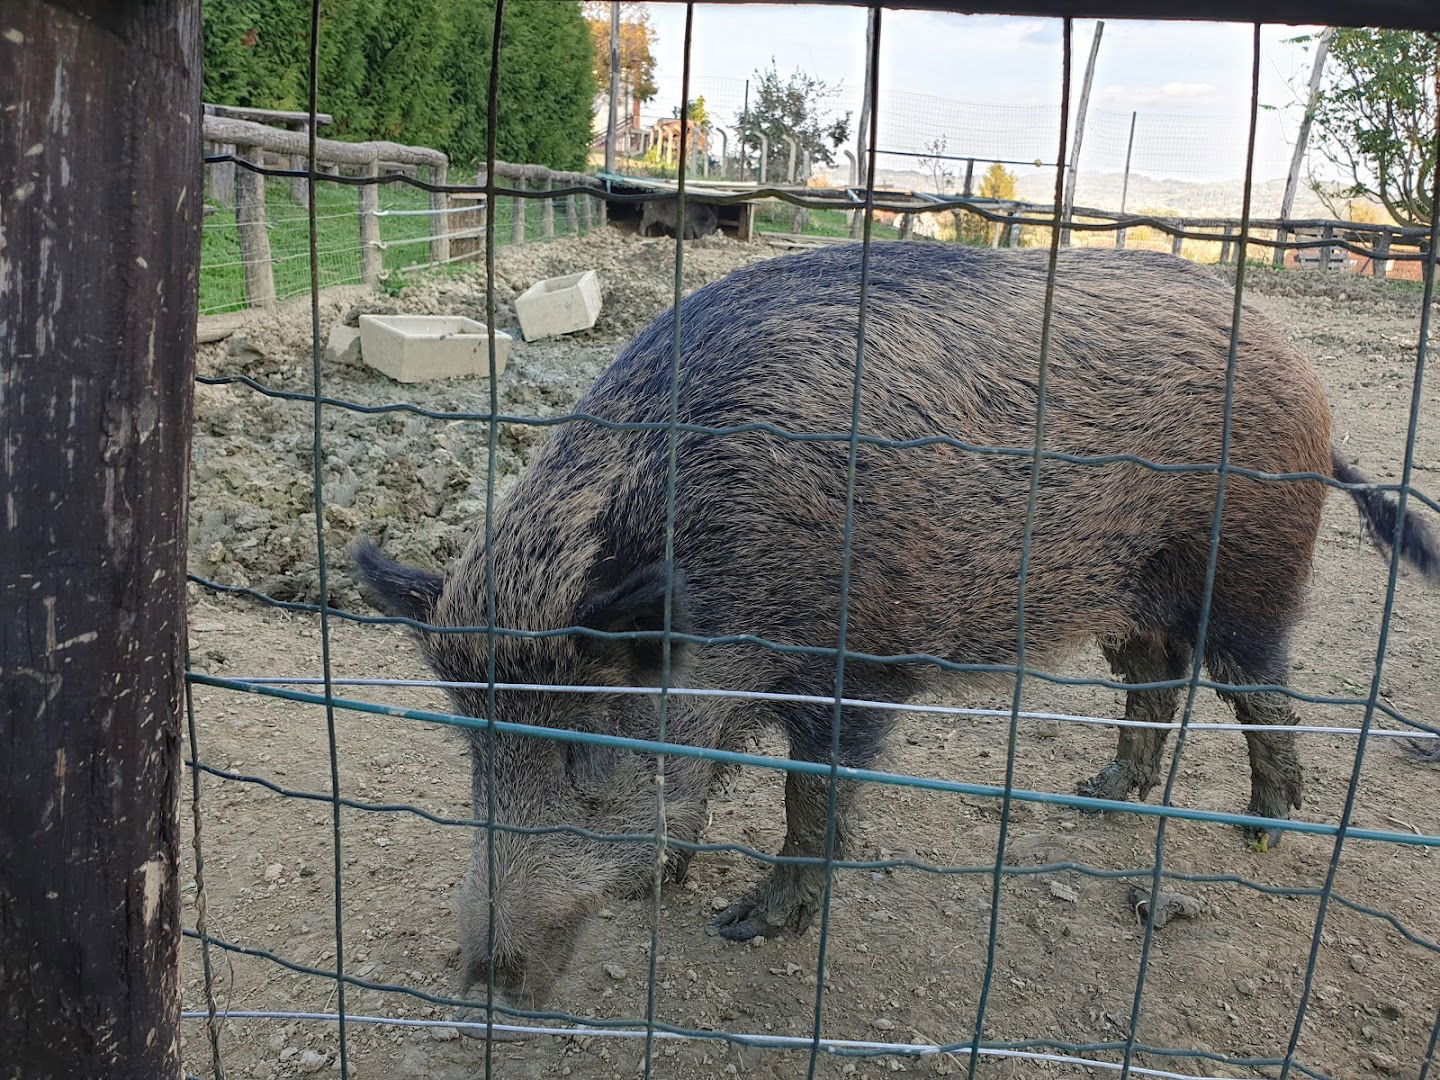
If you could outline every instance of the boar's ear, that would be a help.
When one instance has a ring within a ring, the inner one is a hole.
[[[370,540],[362,539],[351,548],[350,557],[357,577],[377,607],[389,615],[403,617],[422,622],[430,622],[443,585],[443,577],[422,570],[405,566],[388,558]]]
[[[613,633],[642,631],[659,632],[664,630],[666,567],[665,563],[657,563],[634,572],[614,586],[591,594],[581,601],[575,616],[575,625]],[[574,639],[581,650],[592,655],[620,659],[629,664],[637,677],[647,682],[660,679],[663,662],[663,640],[659,638],[603,639],[577,635]],[[677,569],[673,575],[673,592],[671,606],[671,629],[673,633],[690,633],[691,626],[686,601],[687,590],[684,574]],[[671,666],[678,668],[684,657],[685,643],[671,640]]]

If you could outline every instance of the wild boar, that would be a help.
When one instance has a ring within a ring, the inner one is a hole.
[[[662,670],[668,576],[671,632],[724,642],[671,641],[672,685],[819,696],[833,694],[842,602],[847,612],[845,668],[844,695],[898,703],[924,692],[961,693],[969,680],[915,654],[972,666],[1015,664],[1017,583],[1030,477],[1048,253],[878,242],[870,252],[848,598],[840,593],[862,249],[847,245],[750,265],[681,302],[672,563],[666,557],[673,317],[662,315],[625,348],[577,407],[624,430],[575,419],[550,441],[494,514],[492,612],[483,528],[444,578],[358,548],[357,571],[386,610],[434,625],[570,633],[494,637],[494,679],[504,683],[656,687]],[[1026,665],[1043,668],[1083,642],[1098,642],[1111,667],[1132,684],[1188,678],[1203,595],[1217,477],[1213,471],[1162,472],[1128,461],[1072,462],[1049,458],[1040,466],[1025,597]],[[1074,456],[1135,455],[1167,466],[1218,462],[1233,290],[1201,268],[1155,252],[1065,251],[1058,256],[1044,445]],[[482,832],[461,895],[464,990],[492,982],[502,1004],[541,1003],[570,956],[582,917],[614,898],[644,893],[654,877],[653,846],[560,833],[496,832],[491,869]],[[1302,607],[1327,484],[1318,479],[1267,480],[1229,476],[1203,663],[1218,682],[1286,686],[1290,635]],[[567,825],[605,834],[650,834],[656,825],[656,758],[598,746],[479,731],[471,736],[475,814],[527,828]],[[1235,380],[1230,463],[1269,474],[1308,473],[1364,481],[1331,447],[1328,402],[1313,366],[1255,311],[1244,311]],[[830,761],[833,705],[672,695],[666,737],[699,747],[736,748],[763,726],[782,731],[796,760]],[[658,734],[658,696],[497,690],[495,720],[651,739]],[[781,864],[714,925],[728,939],[804,930],[818,908],[824,873],[813,865]],[[1250,732],[1251,814],[1281,819],[1301,804],[1302,776],[1291,733]],[[1079,789],[1108,799],[1143,798],[1158,784],[1166,731],[1122,727],[1116,758]],[[668,836],[699,839],[716,770],[709,761],[666,755],[663,788]],[[784,855],[824,853],[828,791],[824,776],[786,774]],[[422,633],[428,662],[444,680],[484,682],[488,668],[484,635]],[[887,711],[847,707],[840,712],[838,762],[861,767],[874,763],[891,721]],[[1292,724],[1292,702],[1280,693],[1222,693],[1245,724]],[[1124,711],[1130,720],[1173,721],[1180,689],[1131,690]],[[1440,554],[1423,521],[1408,516],[1402,553],[1432,579],[1440,579]],[[1394,500],[1364,490],[1354,500],[1382,542]],[[852,850],[854,788],[841,784],[835,852]],[[454,691],[457,712],[486,716],[485,690]],[[637,639],[583,632],[647,632]]]
[[[642,237],[661,235],[675,236],[678,213],[678,199],[663,199],[644,202],[642,206],[639,233]],[[712,234],[718,230],[718,215],[714,205],[686,200],[685,208],[684,239],[694,239]]]

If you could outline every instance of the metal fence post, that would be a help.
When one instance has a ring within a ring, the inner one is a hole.
[[[0,774],[0,1072],[33,1080],[67,1077],[180,1078],[180,765],[185,639],[186,506],[203,188],[201,109],[201,6],[199,0],[118,0],[97,10],[52,0],[16,0],[6,5],[0,52],[0,114],[8,117],[10,146],[46,146],[43,155],[0,154],[0,191],[4,191],[8,288],[0,291],[0,323],[7,337],[0,429],[8,434],[0,490],[0,712],[5,732]],[[143,87],[144,106],[135,108],[134,87]]]

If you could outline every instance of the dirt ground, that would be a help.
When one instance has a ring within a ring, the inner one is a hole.
[[[986,875],[841,871],[833,901],[822,1031],[827,1038],[944,1044],[970,1038],[984,968],[991,896]],[[1270,895],[1230,883],[1175,884],[1204,908],[1155,932],[1139,1041],[1242,1058],[1284,1056],[1315,923],[1315,897]],[[192,493],[193,572],[290,600],[316,596],[309,404],[270,400],[243,386],[199,388]],[[1143,938],[1124,880],[1053,870],[1006,878],[985,1038],[1124,1041]],[[283,798],[258,785],[206,776],[201,787],[208,930],[219,938],[322,969],[334,968],[332,812],[326,803]],[[324,419],[327,532],[333,552],[365,530],[400,558],[440,566],[484,515],[485,433],[481,424],[327,409]],[[1349,277],[1254,272],[1250,302],[1290,333],[1321,367],[1344,452],[1377,479],[1398,477],[1413,369],[1419,293]],[[347,973],[445,996],[456,979],[453,898],[472,841],[469,828],[434,824],[408,813],[343,810],[340,855]],[[655,1012],[661,1022],[710,1030],[808,1036],[814,1012],[817,933],[734,946],[702,932],[710,915],[760,875],[754,860],[721,853],[697,858],[684,885],[668,889],[660,907]],[[1440,1002],[1440,955],[1408,941],[1388,922],[1332,904],[1322,937],[1313,1001],[1296,1050],[1300,1062],[1334,1077],[1417,1077]],[[596,329],[555,343],[516,343],[498,391],[501,412],[546,416],[568,409],[628,337],[669,304],[674,251],[667,243],[605,235],[501,252],[497,295],[502,329],[513,323],[511,299],[534,279],[594,265],[601,272],[606,308]],[[1332,496],[1322,526],[1310,613],[1295,644],[1293,686],[1314,694],[1363,695],[1369,685],[1387,566],[1360,538],[1350,503]],[[468,817],[468,765],[461,740],[437,726],[340,710],[334,716],[342,793],[365,804],[413,804],[441,816]],[[198,686],[194,695],[200,759],[213,766],[313,794],[330,788],[324,710]],[[322,658],[318,621],[192,587],[192,667],[222,675],[318,675]],[[884,786],[869,795],[860,838],[870,852],[975,868],[994,858],[999,816],[992,800]],[[649,904],[617,901],[589,924],[553,1007],[593,1018],[644,1016],[650,935]],[[1070,862],[1119,871],[1153,864],[1155,820],[1017,803],[1011,822],[1009,863],[1020,868]],[[1197,874],[1233,874],[1289,889],[1321,886],[1334,849],[1331,838],[1292,834],[1269,855],[1251,853],[1228,827],[1173,823],[1164,849],[1167,868]],[[1345,844],[1336,890],[1435,941],[1440,856],[1428,849],[1352,839]],[[1004,780],[1006,720],[913,715],[899,727],[881,768],[989,784]],[[1416,719],[1440,720],[1440,591],[1402,576],[1381,689],[1385,700]],[[353,1022],[347,1032],[352,1076],[454,1079],[485,1075],[485,1044],[444,1027],[417,1029]],[[227,1077],[336,1075],[338,1039],[334,1023],[227,1018],[219,1040]],[[1393,741],[1375,740],[1366,755],[1354,824],[1399,832],[1440,833],[1440,767],[1415,763]],[[303,307],[251,318],[239,335],[201,350],[202,374],[245,374],[279,390],[309,389],[309,312]],[[641,1073],[641,1040],[538,1037],[493,1047],[494,1076],[628,1078]],[[1112,756],[1113,732],[1102,727],[1021,721],[1016,785],[1065,793]],[[216,951],[215,994],[222,1010],[335,1011],[334,981],[288,971],[266,959]],[[1182,760],[1176,803],[1234,812],[1249,791],[1245,746],[1239,734],[1195,733]],[[656,1043],[655,1077],[803,1076],[804,1053],[692,1040]],[[778,773],[748,769],[716,805],[707,839],[776,851],[783,831]],[[393,297],[341,291],[322,302],[322,330],[365,309],[483,315],[483,278],[470,274],[415,284]],[[332,623],[332,660],[338,676],[426,678],[418,653],[397,629]],[[403,389],[367,369],[325,364],[326,393],[371,405],[400,399],[451,412],[487,409],[483,382]],[[1307,820],[1336,822],[1346,795],[1356,740],[1342,735],[1304,735]],[[893,1072],[964,1074],[965,1055],[820,1060],[818,1076],[876,1077]],[[687,289],[780,249],[713,237],[686,248]],[[1119,716],[1118,693],[1027,682],[1027,709]],[[351,988],[347,1013],[444,1021],[447,1010],[402,993]],[[1440,381],[1430,380],[1417,453],[1417,484],[1440,493]],[[981,1076],[1107,1076],[1108,1070],[1050,1062],[982,1058]],[[498,489],[503,493],[544,431],[509,424],[500,437]],[[1137,1064],[1184,1075],[1271,1076],[1279,1071],[1139,1053]],[[341,692],[388,703],[445,709],[438,693],[364,688]],[[200,950],[188,940],[182,957],[186,1008],[204,1008]],[[188,1070],[210,1075],[210,1049],[202,1021],[185,1023]],[[1306,723],[1357,725],[1357,708],[1302,706]],[[342,568],[331,574],[336,605],[366,612]],[[1212,696],[1201,696],[1197,721],[1233,719]],[[1076,657],[1066,674],[1105,674],[1099,655]],[[951,704],[1006,707],[1003,687]],[[185,923],[195,925],[195,890],[188,865]]]

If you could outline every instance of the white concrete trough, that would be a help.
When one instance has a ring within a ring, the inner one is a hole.
[[[601,292],[597,273],[593,270],[538,281],[516,299],[515,308],[524,339],[528,341],[570,333],[591,328],[596,323],[601,307]]]
[[[361,356],[365,364],[400,382],[408,383],[462,377],[487,377],[489,373],[487,326],[474,320],[458,316],[392,315],[361,315],[359,319]],[[496,375],[504,371],[512,340],[508,334],[496,330]]]

